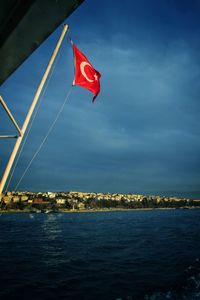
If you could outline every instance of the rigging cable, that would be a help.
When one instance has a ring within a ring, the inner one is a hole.
[[[54,127],[59,117],[62,112],[67,101],[71,93],[72,89],[73,86],[71,86],[67,93],[63,103],[60,108],[60,109],[57,114],[56,117],[50,127],[46,135],[43,139],[37,150],[30,161],[22,175],[14,189],[14,191],[16,191],[19,185],[27,172],[35,158],[37,156],[44,144]]]
[[[43,90],[38,103],[37,107],[30,123],[27,131],[25,134],[25,136],[15,162],[9,179],[6,187],[5,192],[7,192],[11,181],[17,166],[18,162],[20,158],[25,145],[28,137],[32,128],[34,121],[37,115],[41,104],[45,93],[46,93],[47,88],[49,85],[50,81],[52,77],[56,66],[60,57],[61,52],[59,51],[58,55],[57,56],[51,71],[48,77],[47,82],[44,89]]]

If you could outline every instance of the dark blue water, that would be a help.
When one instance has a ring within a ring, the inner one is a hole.
[[[88,299],[200,299],[200,210],[166,210],[156,211],[133,211],[96,213],[66,214],[1,214],[0,222],[0,299]]]

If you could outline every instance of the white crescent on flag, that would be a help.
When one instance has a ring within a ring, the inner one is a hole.
[[[86,73],[84,68],[85,68],[86,65],[90,66],[92,69],[92,67],[88,62],[85,61],[81,62],[80,67],[80,69],[82,74],[88,82],[94,82],[94,80],[92,80],[89,78],[88,77]]]

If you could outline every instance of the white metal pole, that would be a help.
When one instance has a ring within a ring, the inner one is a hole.
[[[26,130],[30,120],[33,112],[37,103],[42,90],[47,78],[52,66],[57,54],[65,35],[68,29],[68,25],[65,24],[63,30],[55,48],[48,64],[45,71],[41,81],[33,99],[33,100],[28,112],[21,130],[21,136],[18,137],[15,144],[12,152],[6,167],[0,183],[0,199],[1,201],[2,194],[6,181],[8,177],[14,161],[17,153],[19,149],[23,136]]]
[[[7,113],[9,117],[15,126],[17,130],[18,131],[20,136],[21,136],[21,130],[18,125],[10,111],[7,106],[5,102],[2,97],[1,95],[0,97],[0,102]]]

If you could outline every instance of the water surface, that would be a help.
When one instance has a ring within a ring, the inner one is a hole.
[[[1,299],[88,299],[183,299],[200,299],[198,283],[200,271],[199,263],[200,253],[200,209],[194,210],[168,210],[85,213],[31,214],[27,213],[13,214],[1,214],[0,219],[0,283],[1,287],[0,292]]]

